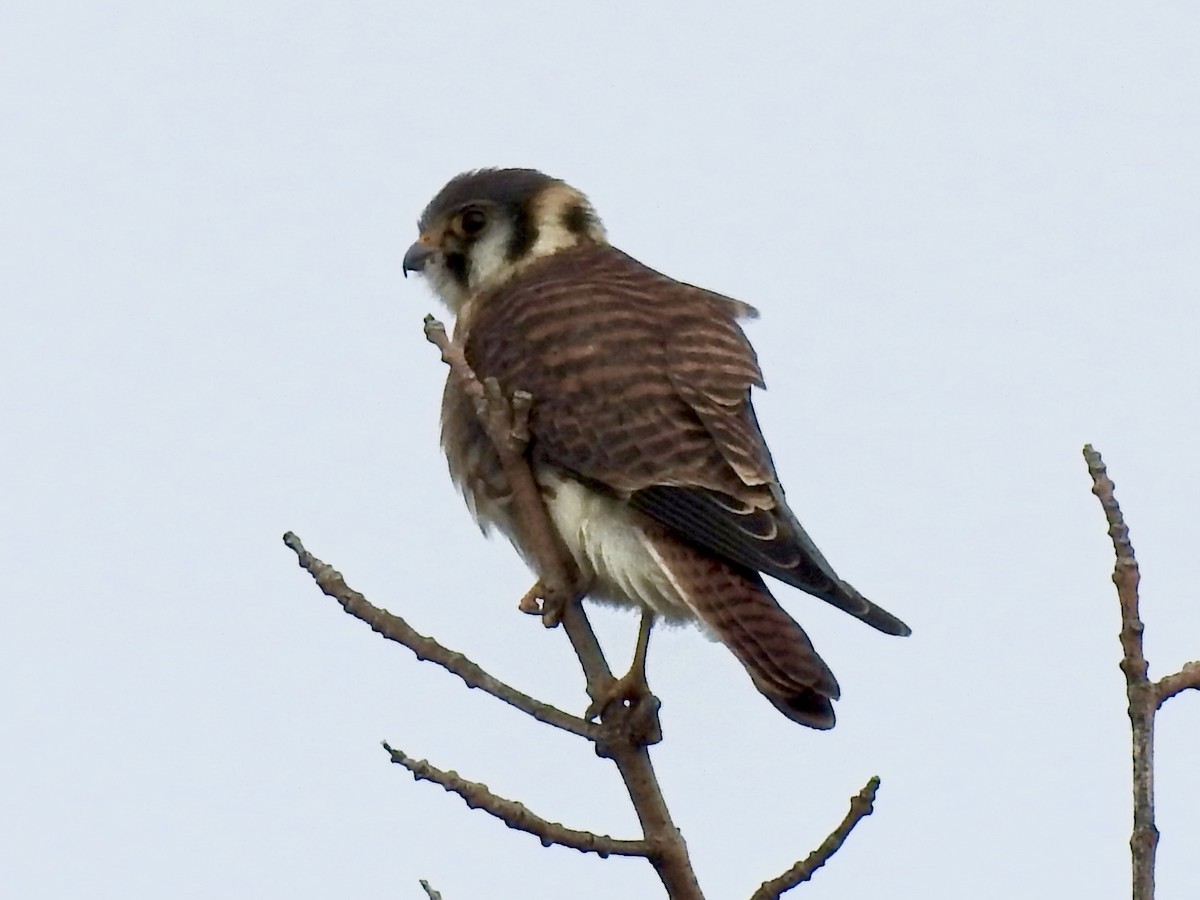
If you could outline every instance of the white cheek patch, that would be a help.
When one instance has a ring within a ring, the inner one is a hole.
[[[507,258],[507,253],[511,240],[512,232],[506,223],[497,221],[474,243],[469,252],[469,282],[471,291],[475,293],[503,283],[515,272],[515,267]]]
[[[510,260],[508,255],[514,236],[511,223],[498,218],[470,250],[470,290],[474,293],[493,288],[505,282],[531,263],[576,245],[580,242],[580,235],[566,227],[563,216],[567,207],[586,203],[586,199],[572,189],[563,187],[547,191],[533,214],[537,229],[535,241],[517,260]],[[604,230],[592,214],[592,225],[588,235],[594,240],[604,240]]]

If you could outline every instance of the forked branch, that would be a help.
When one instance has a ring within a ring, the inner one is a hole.
[[[1133,797],[1134,822],[1131,840],[1133,900],[1153,900],[1156,850],[1159,838],[1154,816],[1154,727],[1157,710],[1170,698],[1188,689],[1200,689],[1200,661],[1189,662],[1178,671],[1156,682],[1150,681],[1143,643],[1144,626],[1140,616],[1140,574],[1129,532],[1114,493],[1115,485],[1109,477],[1101,456],[1091,445],[1085,445],[1083,452],[1093,483],[1093,492],[1100,501],[1108,523],[1116,559],[1112,578],[1117,590],[1121,616],[1120,642],[1123,650],[1121,669],[1125,676],[1129,716],[1132,730]]]

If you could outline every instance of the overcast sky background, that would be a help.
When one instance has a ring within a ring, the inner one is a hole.
[[[0,876],[9,897],[424,897],[416,880],[428,878],[446,898],[659,897],[647,865],[546,848],[388,763],[381,738],[570,825],[632,838],[636,823],[614,772],[582,742],[532,722],[379,638],[320,594],[279,539],[290,528],[359,590],[517,686],[575,712],[586,703],[566,638],[514,610],[531,578],[506,543],[482,540],[447,478],[436,435],[443,367],[420,331],[434,297],[400,268],[422,207],[451,174],[480,165],[538,166],[589,193],[617,245],[658,269],[758,305],[763,317],[749,327],[770,384],[756,404],[793,506],[841,575],[914,626],[911,639],[887,638],[787,587],[778,591],[836,671],[845,693],[833,733],[805,731],[776,714],[725,650],[684,629],[657,635],[649,662],[667,739],[652,752],[670,805],[711,898],[742,897],[817,846],[870,775],[883,777],[876,813],[801,893],[806,897],[1128,897],[1129,755],[1109,541],[1079,450],[1093,441],[1111,467],[1142,566],[1148,656],[1157,677],[1200,655],[1200,606],[1196,588],[1200,363],[1200,7],[1191,3],[682,4],[585,12],[560,4],[363,2],[5,3],[0,16],[0,453],[3,457],[0,632]],[[1159,900],[1194,897],[1200,885],[1200,696],[1182,695],[1158,720]],[[602,611],[596,622],[622,668],[636,631],[634,617]]]

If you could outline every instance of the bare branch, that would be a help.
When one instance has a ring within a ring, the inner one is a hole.
[[[461,797],[470,808],[482,810],[499,819],[510,828],[531,834],[539,838],[543,846],[559,845],[587,853],[595,853],[602,857],[613,855],[649,857],[654,849],[645,840],[623,840],[569,828],[536,815],[521,803],[500,797],[483,784],[463,779],[454,772],[447,772],[437,768],[424,760],[415,760],[384,742],[383,747],[389,753],[392,762],[404,767],[418,780],[428,780]]]
[[[337,570],[308,552],[295,534],[288,532],[283,539],[286,545],[296,553],[301,567],[310,573],[323,593],[338,601],[346,612],[358,618],[384,637],[407,647],[422,661],[431,661],[461,678],[469,688],[477,688],[525,713],[535,719],[560,729],[594,740],[599,733],[598,726],[535,699],[492,676],[463,654],[450,650],[432,638],[419,634],[400,617],[374,606],[360,593],[350,588]]]
[[[1188,689],[1200,690],[1200,660],[1187,662],[1180,671],[1164,677],[1155,683],[1155,687],[1158,695],[1157,704],[1158,709],[1170,698]]]
[[[522,544],[533,558],[540,581],[522,600],[521,609],[526,609],[535,593],[543,599],[543,622],[550,627],[561,621],[584,671],[589,697],[596,701],[611,688],[614,679],[580,601],[587,590],[571,555],[551,523],[525,454],[529,413],[536,399],[522,393],[509,403],[493,379],[481,385],[460,347],[447,337],[444,326],[429,315],[425,320],[425,336],[438,347],[460,386],[475,402],[475,409],[496,450],[513,496],[513,509]],[[612,703],[601,718],[601,736],[596,739],[597,753],[614,761],[626,787],[651,852],[647,856],[672,900],[703,900],[682,836],[672,821],[645,745],[660,736],[657,720],[657,700],[632,707]]]
[[[798,885],[811,879],[816,870],[823,866],[841,847],[851,832],[862,819],[870,815],[874,809],[873,805],[880,782],[879,776],[873,776],[855,797],[851,798],[849,811],[841,822],[813,853],[776,878],[763,883],[752,896],[750,900],[774,900]]]
[[[1093,492],[1100,501],[1107,520],[1116,558],[1112,579],[1117,588],[1122,622],[1120,637],[1123,653],[1121,668],[1126,678],[1128,713],[1131,722],[1133,739],[1132,747],[1134,824],[1131,839],[1133,900],[1153,900],[1155,858],[1159,835],[1154,819],[1153,751],[1155,714],[1164,697],[1162,688],[1149,681],[1143,645],[1143,626],[1139,610],[1139,571],[1129,533],[1114,493],[1114,486],[1099,453],[1090,445],[1085,445],[1083,452],[1093,483]]]
[[[1115,485],[1108,476],[1100,454],[1089,445],[1083,450],[1093,482],[1093,492],[1100,501],[1109,525],[1109,535],[1113,543],[1116,557],[1113,581],[1117,587],[1122,619],[1120,638],[1124,654],[1122,666],[1129,684],[1147,682],[1147,665],[1143,648],[1143,627],[1139,611],[1139,592],[1140,574],[1128,530],[1114,492]]]
[[[419,883],[426,893],[429,900],[442,900],[441,894],[437,890],[433,889],[427,881],[423,879],[420,879]]]

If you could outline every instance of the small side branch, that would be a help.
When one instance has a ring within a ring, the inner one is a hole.
[[[815,851],[776,878],[763,883],[752,896],[750,900],[777,900],[782,894],[811,879],[815,872],[821,867],[838,851],[857,824],[873,812],[875,796],[880,785],[879,776],[871,778],[859,793],[851,799],[849,811],[844,818]]]
[[[654,850],[648,842],[641,840],[623,840],[569,828],[536,815],[521,803],[503,798],[493,793],[486,785],[461,778],[457,773],[444,771],[423,760],[415,760],[384,742],[383,746],[390,756],[392,762],[404,767],[418,780],[428,780],[461,797],[470,808],[483,810],[503,822],[507,827],[534,835],[546,846],[559,845],[587,853],[595,853],[603,858],[611,855],[632,856],[648,858]]]
[[[599,729],[593,724],[534,698],[499,680],[461,653],[450,650],[432,638],[419,634],[402,618],[372,605],[363,595],[348,586],[340,572],[307,551],[298,536],[288,531],[283,538],[285,544],[296,553],[299,563],[313,578],[323,593],[338,601],[345,611],[364,622],[383,637],[406,646],[422,661],[431,661],[459,677],[471,688],[477,688],[542,722],[595,741]]]
[[[1158,681],[1155,685],[1158,694],[1157,705],[1160,709],[1167,700],[1188,689],[1200,690],[1200,660],[1187,662],[1180,671],[1164,677]]]

